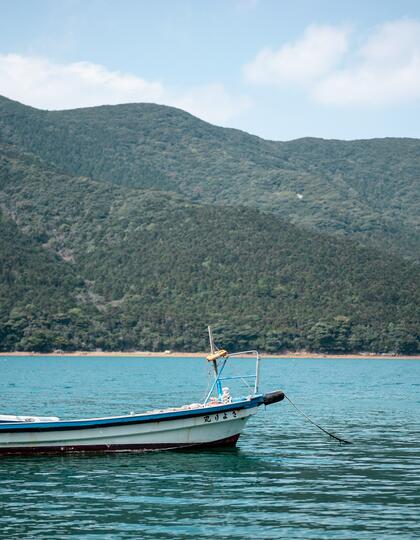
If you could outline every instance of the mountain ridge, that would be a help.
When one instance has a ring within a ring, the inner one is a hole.
[[[370,245],[408,257],[418,257],[420,252],[420,199],[418,191],[420,164],[420,140],[391,138],[354,141],[325,140],[307,137],[284,142],[268,141],[238,130],[213,126],[179,109],[151,104],[113,105],[61,111],[42,111],[5,99],[0,102],[0,140],[20,146],[62,169],[65,173],[90,177],[132,187],[173,191],[193,201],[222,205],[236,205],[247,206],[280,215],[285,219],[326,233],[351,237],[365,245]]]
[[[234,346],[257,347],[268,352],[292,349],[345,352],[360,350],[413,353],[418,351],[418,314],[420,270],[416,264],[396,257],[383,257],[381,252],[360,247],[353,240],[330,237],[289,223],[274,215],[243,207],[221,207],[188,201],[182,195],[116,185],[112,183],[67,175],[37,157],[14,146],[0,144],[0,202],[2,211],[19,233],[2,235],[4,260],[12,267],[15,255],[28,262],[27,249],[35,250],[30,263],[18,273],[11,288],[8,282],[10,272],[4,275],[0,284],[3,301],[0,312],[0,349],[5,350],[133,350],[203,350],[206,343],[205,329],[208,322],[218,326],[221,340],[233,350]],[[63,299],[57,300],[57,282],[62,274]],[[43,273],[47,284],[37,291]],[[30,301],[43,296],[39,306]]]

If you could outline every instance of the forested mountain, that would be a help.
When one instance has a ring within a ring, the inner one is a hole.
[[[65,350],[84,349],[203,350],[206,346],[206,324],[216,326],[218,339],[227,347],[257,347],[273,353],[288,348],[343,352],[360,350],[413,353],[419,350],[420,269],[417,263],[360,246],[352,240],[318,233],[290,223],[276,215],[239,206],[221,206],[192,202],[180,194],[159,190],[145,189],[100,179],[66,173],[62,163],[50,163],[42,151],[37,155],[22,148],[11,130],[0,144],[0,203],[3,216],[1,221],[0,346],[2,350]]]
[[[347,236],[367,245],[374,245],[384,250],[418,258],[420,253],[420,141],[416,139],[378,139],[358,141],[338,141],[306,138],[288,142],[267,141],[237,130],[221,128],[206,123],[181,110],[152,104],[135,104],[97,107],[65,111],[40,111],[0,97],[0,141],[33,153],[68,174],[85,176],[130,187],[170,191],[180,194],[192,201],[221,205],[242,205],[277,214],[287,221],[332,234]]]
[[[85,282],[78,276],[74,266],[66,264],[59,256],[44,248],[34,237],[21,233],[15,223],[0,212],[0,251],[1,255],[0,272],[0,350],[52,350],[52,348],[67,348],[70,342],[74,348],[83,348],[85,343],[89,342],[94,326],[91,321],[97,314],[97,310],[87,299],[80,310],[81,298],[84,294]]]

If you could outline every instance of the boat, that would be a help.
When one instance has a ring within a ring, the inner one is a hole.
[[[19,416],[6,415],[0,416],[0,454],[70,453],[75,452],[111,452],[165,450],[214,447],[215,448],[235,446],[247,422],[258,410],[259,406],[272,404],[284,400],[284,393],[279,390],[264,394],[259,393],[260,356],[257,350],[230,353],[215,346],[211,329],[209,326],[210,353],[206,358],[214,374],[213,381],[203,402],[176,407],[118,416],[68,420],[64,420],[57,417]],[[244,356],[255,356],[255,368],[252,374],[246,375],[224,376],[225,367],[230,359]],[[249,395],[233,397],[227,385],[228,381],[245,383]]]

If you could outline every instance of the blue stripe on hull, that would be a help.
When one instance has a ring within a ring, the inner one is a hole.
[[[25,432],[64,431],[69,431],[79,429],[89,429],[97,427],[108,427],[137,424],[142,424],[159,421],[165,421],[188,418],[229,411],[253,408],[263,403],[263,396],[260,395],[248,400],[233,403],[226,405],[214,406],[190,410],[183,410],[163,413],[135,415],[97,419],[76,420],[68,421],[33,423],[24,422],[0,424],[0,433]]]

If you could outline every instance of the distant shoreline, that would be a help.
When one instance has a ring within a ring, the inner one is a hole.
[[[0,357],[10,356],[17,357],[23,356],[38,357],[93,357],[148,357],[153,358],[157,357],[180,358],[184,358],[188,357],[195,358],[205,358],[209,352],[198,352],[153,352],[145,351],[119,352],[91,351],[87,352],[83,351],[74,351],[76,352],[45,353],[23,352],[0,352]],[[270,354],[263,354],[259,355],[264,358],[289,359],[385,359],[390,360],[397,359],[420,360],[420,355],[403,355],[381,354],[331,354],[300,352],[286,352],[288,353]]]

